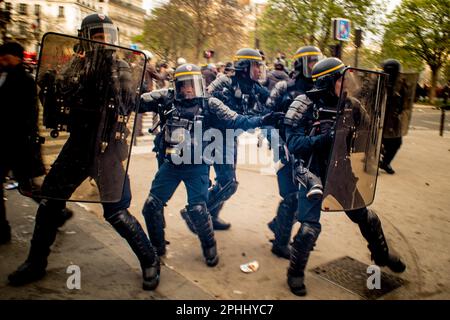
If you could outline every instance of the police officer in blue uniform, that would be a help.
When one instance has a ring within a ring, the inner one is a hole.
[[[278,207],[276,215],[268,225],[270,229],[274,234],[275,238],[272,242],[272,252],[276,255],[288,259],[290,258],[289,242],[295,213],[298,205],[297,200],[298,186],[294,178],[293,173],[292,160],[286,147],[285,125],[281,124],[277,128],[279,133],[278,146],[278,154],[282,166],[277,172],[277,180],[279,189],[279,193],[282,199]],[[305,94],[306,91],[312,89],[313,83],[311,76],[312,69],[315,64],[323,58],[322,54],[319,48],[312,46],[303,46],[298,49],[293,57],[294,61],[294,69],[291,80],[285,81],[281,81],[277,83],[271,92],[266,104],[267,108],[273,111],[286,113],[291,103],[298,95]]]
[[[239,114],[262,114],[266,112],[265,103],[269,95],[269,91],[258,82],[263,81],[266,75],[265,66],[263,62],[263,58],[258,50],[248,48],[244,48],[237,51],[234,57],[234,64],[235,74],[230,77],[219,77],[208,86],[208,92],[214,97],[219,99],[233,110]],[[226,222],[219,218],[219,214],[225,202],[237,191],[238,183],[236,177],[237,147],[236,138],[234,145],[223,146],[224,150],[223,154],[233,154],[234,158],[234,163],[218,163],[214,164],[214,170],[216,174],[215,183],[210,190],[208,206],[213,220],[213,225],[215,230],[225,230],[230,228],[231,224]]]
[[[320,110],[336,110],[339,97],[339,92],[342,81],[342,75],[345,67],[341,60],[334,58],[327,58],[317,63],[312,70],[312,77],[315,81],[314,88],[305,95],[298,96],[290,106],[285,118],[287,145],[290,152],[299,160],[306,160],[313,156],[309,168],[311,173],[321,178],[322,182],[325,182],[329,156],[333,142],[333,126],[322,126],[318,132],[311,135],[313,124],[317,122]],[[292,243],[290,263],[287,275],[287,282],[292,292],[297,295],[302,296],[306,294],[306,288],[304,283],[305,269],[310,253],[318,238],[321,231],[320,217],[322,198],[307,197],[307,187],[300,184],[299,201],[297,220],[302,224]],[[403,272],[407,266],[389,250],[383,231],[380,220],[374,211],[363,207],[363,208],[344,212],[348,217],[359,226],[361,233],[368,243],[368,247],[375,263],[380,266],[386,266],[395,272]]]
[[[198,234],[206,264],[211,267],[218,265],[218,257],[212,222],[207,206],[209,181],[209,167],[214,161],[215,154],[202,153],[201,158],[195,158],[195,148],[205,151],[206,145],[202,140],[203,134],[207,129],[216,128],[224,130],[227,128],[247,130],[271,123],[279,119],[281,114],[268,114],[262,117],[258,116],[243,116],[227,107],[222,101],[213,97],[207,99],[200,68],[192,64],[183,64],[174,71],[175,90],[167,89],[156,90],[142,95],[142,99],[144,103],[143,112],[153,111],[158,112],[163,120],[161,145],[157,147],[159,152],[165,156],[152,183],[149,195],[145,202],[142,212],[145,219],[152,244],[156,246],[158,254],[162,256],[166,251],[166,242],[164,232],[165,223],[164,218],[164,207],[173,194],[180,183],[184,182],[187,190],[188,204],[182,214],[192,232]]]

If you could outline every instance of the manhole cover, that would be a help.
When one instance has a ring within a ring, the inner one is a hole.
[[[332,261],[326,264],[316,267],[312,271],[321,277],[341,287],[366,299],[377,299],[386,294],[398,288],[406,283],[406,281],[400,278],[384,272],[380,272],[380,289],[369,289],[367,286],[367,281],[370,276],[373,275],[373,270],[371,273],[367,273],[368,265],[365,264],[350,257],[346,256]]]

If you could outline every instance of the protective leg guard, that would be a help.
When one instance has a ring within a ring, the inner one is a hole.
[[[143,208],[142,213],[145,219],[146,224],[150,240],[152,244],[156,249],[158,256],[163,256],[166,252],[166,245],[164,227],[165,229],[165,224],[163,208],[163,203],[157,198],[150,194],[145,203]]]
[[[66,207],[67,208],[62,209],[58,218],[58,228],[63,226],[67,221],[73,217],[73,211],[70,209]]]
[[[16,286],[23,285],[40,279],[46,274],[47,258],[50,253],[50,247],[54,242],[56,237],[58,225],[58,215],[64,207],[64,203],[57,202],[49,200],[42,200],[36,215],[34,232],[32,238],[30,251],[27,260],[14,272],[7,277],[11,285]]]
[[[185,221],[189,229],[192,233],[197,234],[197,232],[193,223],[187,213],[188,211],[188,206],[187,206],[181,210],[180,209],[180,213],[182,217]]]
[[[294,239],[291,250],[290,264],[287,275],[287,281],[291,291],[296,295],[302,296],[306,295],[306,288],[304,282],[304,278],[305,276],[304,271],[309,258],[310,253],[321,231],[320,227],[313,226],[306,222],[302,224],[300,229]]]
[[[108,219],[108,221],[121,236],[125,238],[140,262],[143,276],[143,290],[153,290],[158,286],[160,278],[160,262],[155,250],[152,246],[144,231],[138,221],[126,209],[118,212]]]
[[[364,208],[363,210],[357,211],[358,215],[355,217],[348,213],[347,213],[352,220],[357,223],[363,236],[368,241],[368,247],[371,253],[372,260],[379,266],[386,266],[394,272],[400,273],[405,271],[406,266],[399,257],[394,254],[389,252],[389,248],[386,241],[380,220],[374,211]]]
[[[235,179],[231,180],[222,187],[218,182],[210,189],[208,198],[208,202],[207,206],[211,216],[214,230],[226,230],[230,228],[231,224],[226,222],[220,218],[219,219],[219,214],[226,200],[227,200],[237,191],[238,183]]]
[[[272,243],[272,253],[278,256],[286,259],[290,259],[290,253],[289,242],[291,235],[292,226],[294,222],[294,218],[297,207],[297,193],[291,193],[284,198],[279,204],[276,216],[272,221],[268,223],[269,228],[274,234],[275,238]]]
[[[195,227],[198,236],[201,243],[202,248],[206,263],[208,266],[213,267],[217,265],[219,258],[217,253],[216,242],[214,237],[214,233],[212,225],[211,217],[208,212],[205,204],[196,204],[198,205],[189,206],[188,209],[187,214]]]

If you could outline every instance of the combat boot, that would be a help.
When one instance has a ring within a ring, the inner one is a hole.
[[[315,227],[305,223],[303,223],[294,239],[291,249],[291,256],[287,276],[287,282],[292,293],[299,296],[305,296],[307,292],[304,282],[305,276],[305,270],[309,257],[311,251],[320,233],[320,228]]]
[[[143,290],[153,290],[158,286],[160,278],[160,261],[157,254],[138,221],[126,209],[119,211],[115,214],[107,219],[108,221],[121,236],[126,239],[139,261],[141,266],[143,278]]]
[[[214,236],[214,232],[212,224],[211,217],[208,212],[205,204],[198,204],[189,207],[187,213],[194,225],[201,244],[202,249],[206,264],[210,267],[214,267],[218,264],[219,258],[217,251],[216,242]]]

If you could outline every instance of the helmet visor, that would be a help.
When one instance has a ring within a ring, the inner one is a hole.
[[[301,57],[302,61],[303,69],[303,76],[306,78],[312,78],[312,70],[315,64],[324,58],[322,54],[317,54],[315,55],[308,55]]]
[[[175,83],[175,100],[189,100],[197,98],[201,98],[205,97],[205,89],[203,79],[201,75],[188,75],[184,76],[180,76],[176,78]]]
[[[114,45],[119,45],[118,34],[118,28],[111,24],[97,24],[95,25],[91,25],[84,31],[86,32],[85,37],[92,40]]]
[[[265,81],[266,77],[266,68],[265,64],[261,61],[251,61],[250,64],[249,74],[250,78],[254,81]]]

